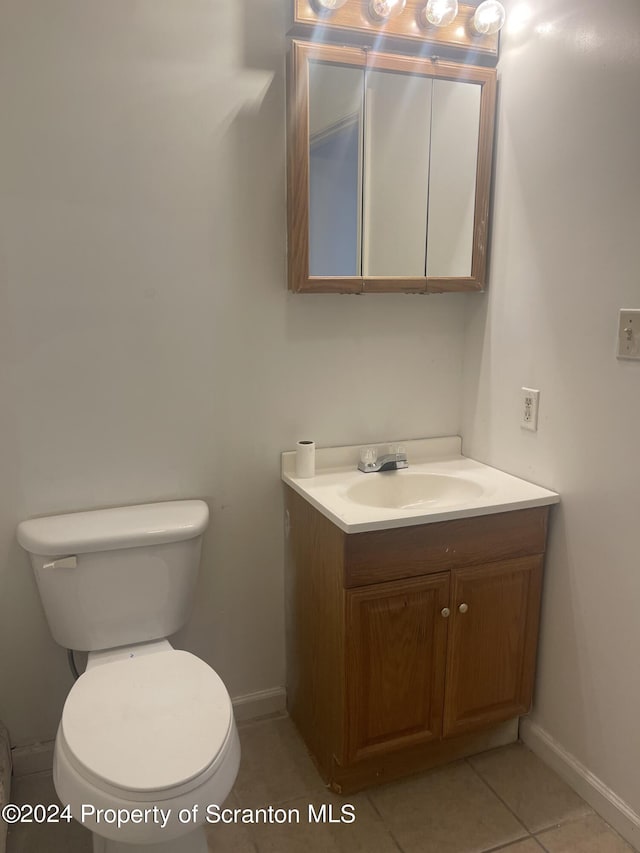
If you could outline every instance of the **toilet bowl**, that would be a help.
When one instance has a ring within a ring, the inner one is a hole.
[[[204,829],[208,807],[222,805],[233,785],[239,768],[240,746],[230,698],[222,680],[208,664],[189,652],[174,649],[165,637],[186,621],[193,596],[202,534],[208,522],[208,508],[200,501],[179,501],[29,520],[18,525],[18,540],[29,552],[52,635],[66,647],[89,651],[86,671],[77,679],[65,702],[54,750],[53,782],[62,803],[69,805],[72,816],[93,832],[93,853],[122,853],[138,850],[154,853],[207,853]]]
[[[224,802],[237,776],[240,748],[230,699],[221,679],[209,666],[189,652],[175,650],[166,642],[121,648],[116,656],[110,653],[106,662],[91,654],[87,670],[73,686],[64,707],[54,752],[54,784],[61,801],[70,805],[72,815],[94,833],[112,841],[132,845],[159,844],[162,851],[184,850],[187,840],[181,836],[195,831],[205,823],[207,806]],[[108,844],[96,848],[106,851],[121,849]]]

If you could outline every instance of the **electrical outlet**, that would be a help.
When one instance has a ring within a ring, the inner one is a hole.
[[[521,390],[521,419],[520,424],[522,428],[532,431],[537,431],[539,396],[541,391],[524,387]]]
[[[620,309],[619,314],[617,351],[617,357],[623,359],[640,359],[640,310],[636,309]]]

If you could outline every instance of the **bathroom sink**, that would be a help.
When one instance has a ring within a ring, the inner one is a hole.
[[[461,455],[461,438],[457,436],[401,441],[410,467],[399,470],[364,472],[357,469],[363,448],[357,445],[316,449],[315,475],[305,477],[297,474],[296,451],[285,452],[282,457],[282,478],[287,485],[346,534],[419,525],[535,507],[557,502],[560,498],[557,494]],[[375,447],[378,459],[393,452],[387,443]]]
[[[485,490],[480,485],[463,477],[428,473],[413,473],[404,471],[388,472],[362,475],[366,478],[352,485],[345,492],[343,496],[355,503],[373,507],[405,509],[418,508],[424,506],[440,506],[444,507],[468,503],[479,498]]]

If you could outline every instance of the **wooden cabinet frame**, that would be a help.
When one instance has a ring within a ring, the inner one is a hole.
[[[383,292],[428,293],[479,291],[484,288],[486,280],[490,193],[496,101],[496,69],[444,62],[437,59],[378,52],[346,47],[293,40],[289,56],[287,112],[288,281],[290,290],[305,293],[370,293]],[[340,277],[309,276],[309,70],[309,60],[333,62],[343,65],[381,69],[427,76],[436,79],[473,82],[481,85],[480,118],[475,198],[471,276],[445,278],[429,277],[401,277],[397,278],[366,276]]]

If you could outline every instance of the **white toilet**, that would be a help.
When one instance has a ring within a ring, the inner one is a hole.
[[[204,826],[207,806],[222,804],[234,784],[240,760],[240,748],[230,697],[221,679],[206,663],[188,652],[173,649],[167,638],[186,623],[193,602],[203,533],[208,523],[208,507],[203,501],[191,500],[133,506],[27,520],[18,526],[17,539],[29,553],[53,639],[66,648],[89,651],[87,669],[75,683],[67,697],[57,735],[54,754],[54,785],[62,802],[70,804],[72,815],[93,832],[94,853],[123,853],[140,849],[152,853],[206,853]]]

